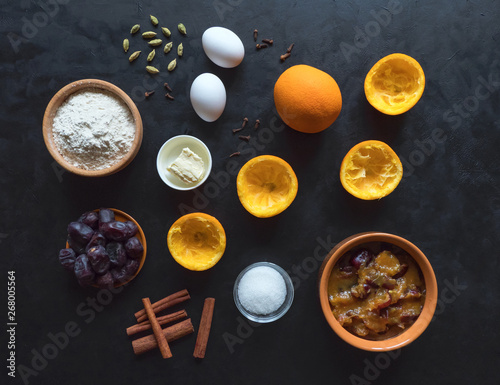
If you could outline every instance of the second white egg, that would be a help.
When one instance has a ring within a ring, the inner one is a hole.
[[[196,78],[191,85],[190,94],[190,98],[193,108],[200,118],[208,122],[212,122],[218,119],[224,110],[226,102],[226,93],[224,85],[220,79],[216,75],[209,73],[203,73]]]

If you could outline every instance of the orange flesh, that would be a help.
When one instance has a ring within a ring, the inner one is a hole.
[[[220,259],[225,251],[226,241],[226,236],[222,225],[214,218],[206,214],[200,213],[188,214],[178,219],[171,227],[167,236],[167,241],[169,250],[175,260],[184,267],[193,270],[205,270],[215,265]]]
[[[419,63],[411,57],[403,54],[396,53],[385,57],[379,60],[368,73],[365,80],[365,94],[370,104],[383,113],[391,115],[395,115],[403,113],[412,108],[418,101],[422,95],[425,87],[425,75]]]
[[[380,99],[386,104],[390,106],[397,107],[402,103],[406,103],[411,102],[411,99],[416,97],[420,88],[419,73],[416,68],[410,66],[401,59],[394,59],[380,65],[372,79],[374,91],[374,96]]]
[[[268,155],[263,155],[252,159],[245,164],[237,175],[237,190],[240,201],[246,210],[255,216],[263,218],[277,215],[286,209],[294,200],[297,193],[298,183],[296,176],[290,165],[283,160],[277,157]]]
[[[383,148],[378,148],[373,146],[368,150],[361,147],[357,154],[353,154],[351,166],[346,168],[347,172],[345,177],[349,184],[351,184],[357,189],[361,191],[366,191],[374,194],[378,193],[381,189],[385,189],[387,185],[393,183],[393,179],[397,178],[399,171],[398,165],[393,158],[386,154]]]

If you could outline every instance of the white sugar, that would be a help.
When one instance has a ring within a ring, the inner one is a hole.
[[[281,274],[271,267],[263,266],[259,266],[251,269],[243,275],[238,286],[238,296],[241,304],[248,312],[260,315],[266,315],[278,310],[285,300],[286,294],[286,284]]]

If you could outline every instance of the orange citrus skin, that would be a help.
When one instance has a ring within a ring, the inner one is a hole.
[[[364,87],[366,97],[369,103],[375,108],[381,112],[388,115],[399,115],[409,110],[418,102],[422,95],[425,87],[425,76],[422,68],[418,62],[410,56],[399,53],[394,53],[379,60],[370,70],[365,78]]]
[[[289,207],[295,198],[298,190],[298,180],[291,166],[285,161],[278,157],[270,155],[262,155],[249,160],[240,170],[237,177],[237,189],[239,200],[247,211],[253,215],[260,218],[268,218],[279,214]]]
[[[340,169],[340,179],[343,186],[348,192],[359,199],[368,200],[380,199],[391,193],[397,186],[402,179],[403,171],[402,163],[396,153],[384,142],[373,140],[368,140],[355,145],[346,155],[343,160]]]
[[[283,121],[292,128],[298,131],[306,133],[316,133],[324,130],[334,123],[340,113],[342,106],[342,98],[340,90],[335,80],[328,74],[316,68],[306,65],[296,65],[284,71],[275,83],[274,92],[274,100],[277,111]]]
[[[189,270],[198,271],[206,270],[214,266],[221,258],[224,253],[226,245],[226,235],[224,229],[219,221],[215,218],[209,215],[198,212],[188,214],[181,217],[171,226],[167,235],[167,244],[172,257],[181,265]]]

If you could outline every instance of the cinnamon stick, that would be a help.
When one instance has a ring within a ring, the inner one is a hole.
[[[194,329],[190,318],[166,328],[162,330],[162,332],[168,342],[172,342],[173,341],[181,338],[194,332]],[[132,346],[135,354],[138,355],[142,354],[154,349],[158,346],[154,335],[149,335],[132,341]]]
[[[189,295],[186,296],[174,299],[170,301],[164,303],[155,308],[153,308],[154,313],[156,314],[170,307],[174,306],[187,300],[191,298],[190,297]],[[142,322],[148,319],[148,318],[146,314],[136,319],[138,323]]]
[[[193,356],[196,358],[204,358],[208,342],[211,326],[214,308],[215,302],[215,298],[205,298],[204,305],[196,342],[194,351]]]
[[[173,357],[166,338],[162,333],[162,329],[157,320],[154,312],[149,298],[143,298],[142,301],[144,305],[145,310],[150,323],[153,330],[154,336],[159,347],[159,349],[164,359]]]
[[[187,314],[185,310],[182,310],[177,312],[166,315],[161,317],[157,317],[157,322],[158,320],[159,325],[163,325],[177,321],[187,317]],[[126,333],[130,336],[141,332],[146,331],[151,329],[151,323],[147,320],[127,328]]]
[[[189,292],[185,289],[180,291],[166,297],[152,304],[153,309],[156,313],[160,312],[155,309],[167,302],[169,302],[180,297],[188,296],[189,298]],[[147,319],[146,314],[144,309],[141,309],[134,314],[138,322],[141,322]],[[141,321],[138,319],[142,317]]]

